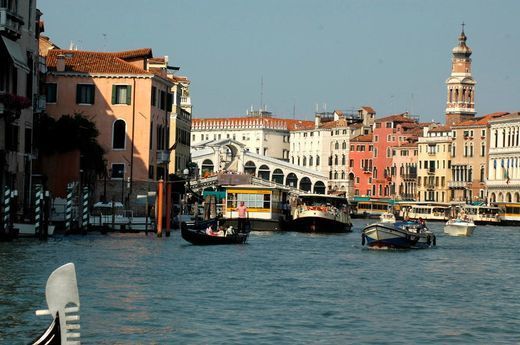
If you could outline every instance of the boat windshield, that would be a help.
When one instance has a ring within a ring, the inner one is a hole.
[[[332,198],[324,195],[322,196],[301,196],[300,198],[302,203],[308,206],[318,206],[331,205],[338,208],[346,207],[348,203],[347,199],[337,198]]]

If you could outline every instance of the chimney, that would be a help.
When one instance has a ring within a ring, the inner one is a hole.
[[[315,128],[319,128],[321,121],[321,117],[317,112],[315,115]]]
[[[57,57],[56,68],[57,72],[64,72],[65,70],[65,55],[61,54],[60,53]]]

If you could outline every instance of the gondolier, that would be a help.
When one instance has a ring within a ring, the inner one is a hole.
[[[244,201],[241,201],[239,206],[237,207],[238,215],[238,230],[239,232],[243,232],[245,228],[247,220],[248,212],[247,208],[245,205]]]

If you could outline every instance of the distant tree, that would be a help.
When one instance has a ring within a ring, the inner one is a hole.
[[[93,184],[97,176],[102,176],[105,172],[105,162],[103,158],[104,151],[97,141],[99,134],[95,124],[80,113],[76,113],[73,115],[64,115],[57,120],[45,114],[40,118],[39,148],[41,153],[49,155],[57,153],[62,153],[79,150],[80,154],[80,169],[83,170],[83,183]]]

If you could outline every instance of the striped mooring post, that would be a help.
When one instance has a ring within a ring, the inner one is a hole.
[[[69,183],[67,186],[66,206],[65,215],[65,228],[66,232],[71,230],[72,220],[72,204],[73,188],[73,184]]]
[[[83,187],[82,200],[82,221],[81,226],[83,230],[87,230],[89,218],[88,207],[89,190],[87,186]]]
[[[3,203],[4,201],[3,219],[3,223],[4,231],[8,232],[9,227],[10,213],[11,212],[10,207],[11,191],[10,189],[6,187],[4,193],[4,198]]]
[[[34,204],[34,211],[35,209],[34,218],[34,224],[35,234],[40,234],[41,228],[41,213],[42,211],[41,206],[41,201],[43,198],[43,186],[37,183],[34,187],[35,191]]]

